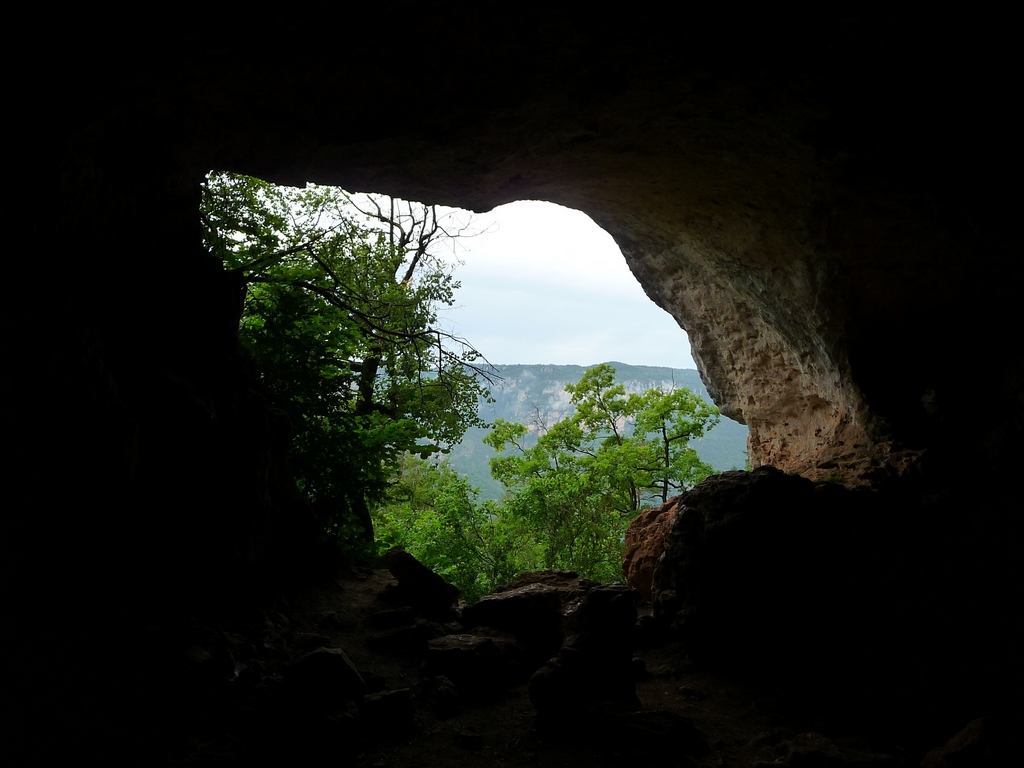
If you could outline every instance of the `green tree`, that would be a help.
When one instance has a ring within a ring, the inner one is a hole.
[[[570,449],[584,455],[587,470],[606,478],[615,508],[631,517],[655,496],[666,502],[671,492],[686,490],[713,472],[713,468],[701,460],[688,441],[701,437],[720,422],[719,410],[686,388],[670,389],[653,388],[641,394],[627,394],[623,385],[615,383],[615,369],[606,363],[587,370],[579,383],[565,386],[576,409],[571,421],[577,425],[579,437]]]
[[[609,580],[619,578],[624,528],[646,502],[689,487],[713,472],[686,443],[692,437],[700,437],[718,421],[718,411],[688,390],[651,390],[641,395],[626,393],[623,385],[614,383],[615,368],[604,364],[588,370],[579,382],[566,387],[576,408],[573,416],[549,427],[534,425],[540,434],[535,445],[528,448],[525,439],[529,429],[526,425],[498,420],[484,442],[503,454],[491,460],[492,475],[508,489],[502,515],[526,521],[538,534],[545,567],[567,567],[593,578]]]
[[[272,403],[287,414],[295,432],[291,457],[297,481],[326,521],[340,531],[358,532],[364,539],[373,539],[368,500],[380,496],[406,451],[429,455],[459,441],[468,427],[482,424],[477,412],[479,397],[487,397],[480,354],[466,341],[436,328],[438,306],[452,305],[458,283],[436,251],[442,241],[459,233],[447,231],[434,208],[368,197],[360,207],[342,190],[325,187],[283,189],[254,178],[214,172],[203,186],[202,217],[206,246],[220,259],[244,290],[239,336],[256,360]]]
[[[373,511],[375,529],[382,546],[401,545],[426,565],[461,589],[465,599],[472,601],[507,583],[518,574],[538,567],[539,549],[534,535],[521,520],[500,515],[498,507],[492,502],[477,504],[477,491],[445,462],[437,463],[408,454],[402,460],[395,481],[388,489],[383,500]]]
[[[688,489],[715,471],[711,466],[701,461],[698,454],[689,444],[689,440],[701,438],[720,421],[720,411],[687,388],[681,388],[668,391],[653,389],[641,395],[634,425],[634,434],[658,456],[649,475],[648,488],[654,487],[656,495],[664,504],[672,494]]]

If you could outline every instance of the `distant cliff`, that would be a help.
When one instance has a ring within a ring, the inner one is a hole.
[[[539,420],[549,425],[571,415],[574,409],[564,388],[566,384],[578,382],[586,369],[584,365],[496,365],[502,379],[492,389],[493,404],[481,404],[481,416],[490,423],[499,418],[531,425]],[[691,443],[703,460],[720,470],[745,467],[748,427],[723,416],[720,423],[703,438]],[[611,362],[616,371],[616,379],[630,393],[640,393],[655,387],[686,387],[710,401],[707,391],[696,370],[633,365]],[[489,460],[495,453],[481,442],[487,430],[470,429],[461,443],[453,448],[449,457],[453,467],[481,489],[481,498],[499,498],[503,487],[490,477]]]

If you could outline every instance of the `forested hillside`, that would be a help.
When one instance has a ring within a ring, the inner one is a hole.
[[[564,386],[579,380],[587,367],[577,365],[496,365],[501,379],[491,389],[493,403],[481,405],[480,415],[487,423],[499,418],[530,425],[532,442],[536,440],[536,424],[552,424],[573,414],[573,407]],[[481,428],[470,428],[462,442],[453,448],[449,457],[452,467],[468,477],[471,484],[481,488],[481,499],[499,499],[503,489],[490,475],[489,460],[496,453],[481,441],[488,431]],[[710,402],[707,391],[696,370],[646,366],[635,366],[612,361],[616,372],[616,381],[624,385],[627,393],[642,393],[654,387],[673,388],[686,387]],[[745,467],[748,428],[723,416],[720,423],[703,438],[690,442],[703,460],[720,470]]]

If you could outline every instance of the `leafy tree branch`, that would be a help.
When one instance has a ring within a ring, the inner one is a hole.
[[[204,182],[201,215],[206,245],[247,288],[239,334],[259,366],[270,401],[287,414],[295,432],[291,456],[298,483],[328,526],[370,539],[373,534],[368,502],[380,497],[407,451],[427,456],[460,441],[467,427],[483,425],[476,409],[494,375],[485,358],[466,340],[436,327],[438,307],[452,305],[458,283],[434,250],[449,236],[435,208],[401,201],[368,197],[371,207],[357,206],[346,192],[328,187],[280,188],[254,178],[215,172]]]

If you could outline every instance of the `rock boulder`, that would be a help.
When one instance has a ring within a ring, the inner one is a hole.
[[[629,525],[626,532],[623,559],[623,574],[628,585],[637,591],[641,599],[649,601],[652,597],[653,576],[655,564],[665,549],[665,542],[681,498],[677,496],[670,499],[662,505],[642,511]]]

